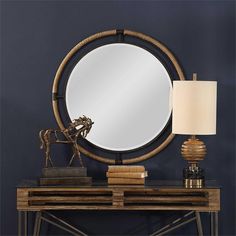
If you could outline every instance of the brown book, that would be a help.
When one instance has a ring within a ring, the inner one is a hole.
[[[136,178],[134,179],[144,178],[148,176],[147,171],[143,172],[106,172],[106,176],[108,177],[117,178]]]
[[[113,166],[108,166],[108,172],[143,172],[145,171],[145,167],[143,166],[131,166],[125,165],[127,166],[123,165],[115,165]]]
[[[112,184],[127,185],[144,185],[145,181],[145,178],[138,179],[126,178],[108,178],[108,184]]]

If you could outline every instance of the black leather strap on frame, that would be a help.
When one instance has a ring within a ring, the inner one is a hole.
[[[124,29],[118,29],[117,28],[116,33],[118,37],[118,42],[124,42]]]
[[[64,99],[64,96],[60,95],[57,94],[59,93],[54,93],[53,92],[52,97],[54,101],[60,99]]]
[[[120,153],[118,154],[117,155],[117,156],[115,160],[115,165],[122,165],[123,163],[123,161]]]

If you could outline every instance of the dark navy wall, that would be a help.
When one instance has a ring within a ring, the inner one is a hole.
[[[56,127],[51,105],[51,91],[53,79],[58,65],[69,50],[79,41],[96,32],[117,28],[125,28],[142,32],[152,36],[165,43],[178,58],[184,69],[188,80],[193,72],[197,72],[200,80],[218,80],[218,122],[217,135],[202,137],[208,146],[208,154],[202,165],[206,170],[208,179],[216,179],[222,187],[222,210],[220,214],[220,235],[235,235],[235,95],[235,1],[65,1],[41,1],[1,1],[1,176],[1,235],[16,235],[17,231],[16,192],[15,186],[23,179],[30,179],[39,176],[43,161],[42,153],[39,149],[38,131],[43,128]],[[154,224],[162,225],[179,214],[164,212],[155,213],[135,212],[82,212],[80,213],[60,213],[71,218],[73,222],[90,234],[103,235],[145,235],[152,232],[155,228]],[[179,154],[180,145],[187,138],[179,135],[168,147],[156,157],[144,163],[152,178],[163,179],[181,179],[181,174],[184,163]],[[97,178],[104,176],[106,166],[91,160],[86,160],[90,174]],[[196,233],[196,228],[192,223],[175,232],[174,235],[191,235]],[[43,231],[49,235],[62,235],[63,232],[45,224]],[[204,230],[208,230],[208,215],[203,215]]]

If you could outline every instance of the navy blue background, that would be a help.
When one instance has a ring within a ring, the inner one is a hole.
[[[38,131],[43,128],[56,127],[51,104],[51,91],[54,75],[61,61],[69,50],[77,43],[92,34],[109,29],[124,28],[142,32],[159,40],[169,47],[179,60],[183,67],[187,78],[190,79],[192,73],[197,72],[200,80],[218,80],[218,120],[216,136],[201,136],[208,148],[208,155],[201,165],[206,169],[207,179],[216,179],[222,187],[221,211],[219,219],[220,223],[220,235],[235,235],[235,101],[235,1],[1,1],[1,8],[1,235],[17,235],[16,186],[22,179],[33,179],[40,175],[40,170],[43,164],[42,152],[39,148]],[[156,229],[157,225],[163,225],[179,214],[168,212],[92,212],[69,213],[63,212],[59,214],[69,217],[77,225],[89,234],[104,235],[146,235]],[[150,178],[163,179],[181,179],[182,168],[186,165],[179,154],[180,146],[186,137],[178,135],[168,147],[157,156],[143,163],[150,173]],[[96,178],[103,178],[107,166],[86,158],[89,174]],[[196,226],[192,223],[176,231],[172,235],[191,235],[196,233]],[[43,231],[49,235],[63,235],[64,232],[44,224]],[[208,231],[209,216],[206,213],[203,217],[204,230]]]

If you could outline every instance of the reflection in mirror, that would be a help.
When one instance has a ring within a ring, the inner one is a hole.
[[[82,58],[75,66],[68,80],[66,91],[66,106],[71,120],[75,119],[83,115],[90,117],[95,122],[86,139],[95,145],[108,150],[119,151],[125,151],[135,149],[148,143],[158,136],[165,127],[171,115],[170,96],[172,89],[172,85],[170,77],[167,71],[163,65],[156,57],[146,50],[130,44],[115,43],[102,46],[93,50]]]

